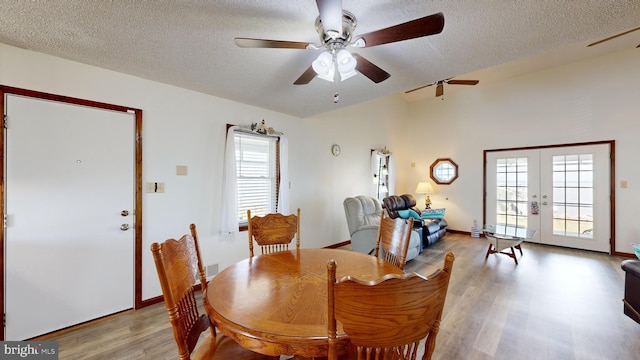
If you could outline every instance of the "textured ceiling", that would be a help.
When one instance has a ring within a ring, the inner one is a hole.
[[[640,30],[588,49],[587,44],[640,25],[640,1],[636,0],[459,0],[455,1],[433,0],[343,0],[343,8],[354,13],[358,20],[355,36],[439,12],[444,12],[445,25],[442,34],[357,50],[358,53],[392,75],[377,85],[362,75],[337,83],[332,83],[316,78],[306,85],[292,84],[308,67],[321,50],[269,49],[238,48],[234,43],[234,36],[319,43],[313,24],[318,13],[315,1],[250,0],[180,1],[176,0],[134,1],[130,0],[88,1],[52,0],[48,1],[2,0],[0,15],[0,42],[177,86],[301,117],[306,117],[349,105],[404,91],[442,79],[463,75],[474,75],[482,83],[501,77],[633,47],[640,44]],[[404,96],[409,101],[433,95],[434,86]],[[333,104],[334,92],[340,93],[340,103]],[[502,72],[494,66],[509,63]]]

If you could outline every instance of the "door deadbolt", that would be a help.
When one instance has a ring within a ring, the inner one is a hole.
[[[125,224],[127,223],[123,224],[120,227],[121,230],[123,231],[127,231],[129,228],[129,224]]]
[[[122,210],[121,212],[121,216],[125,217],[129,215],[129,211],[127,210]]]

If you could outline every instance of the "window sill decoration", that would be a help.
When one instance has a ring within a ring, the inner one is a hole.
[[[244,125],[239,125],[239,128],[243,130],[249,130],[256,133],[264,135],[268,135],[277,136],[283,135],[283,133],[275,130],[274,129],[273,127],[267,127],[264,119],[259,123],[252,123],[248,126]]]

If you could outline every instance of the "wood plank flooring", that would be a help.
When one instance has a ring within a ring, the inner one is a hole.
[[[494,254],[484,261],[488,242],[485,238],[474,239],[466,235],[449,233],[439,242],[424,250],[420,256],[406,264],[405,270],[418,272],[427,275],[442,266],[444,254],[452,250],[456,256],[439,335],[433,359],[617,359],[640,359],[640,325],[623,315],[624,274],[620,267],[621,258],[596,253],[527,243],[523,244],[523,257],[518,252],[519,265],[506,255]],[[50,337],[59,342],[60,359],[177,359],[177,352],[164,304],[160,303]]]

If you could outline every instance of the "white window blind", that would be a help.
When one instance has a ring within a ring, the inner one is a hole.
[[[277,196],[277,137],[255,135],[236,131],[234,135],[236,155],[236,165],[237,181],[238,221],[241,225],[247,223],[247,210],[251,209],[252,215],[264,216],[268,213],[276,212]]]

